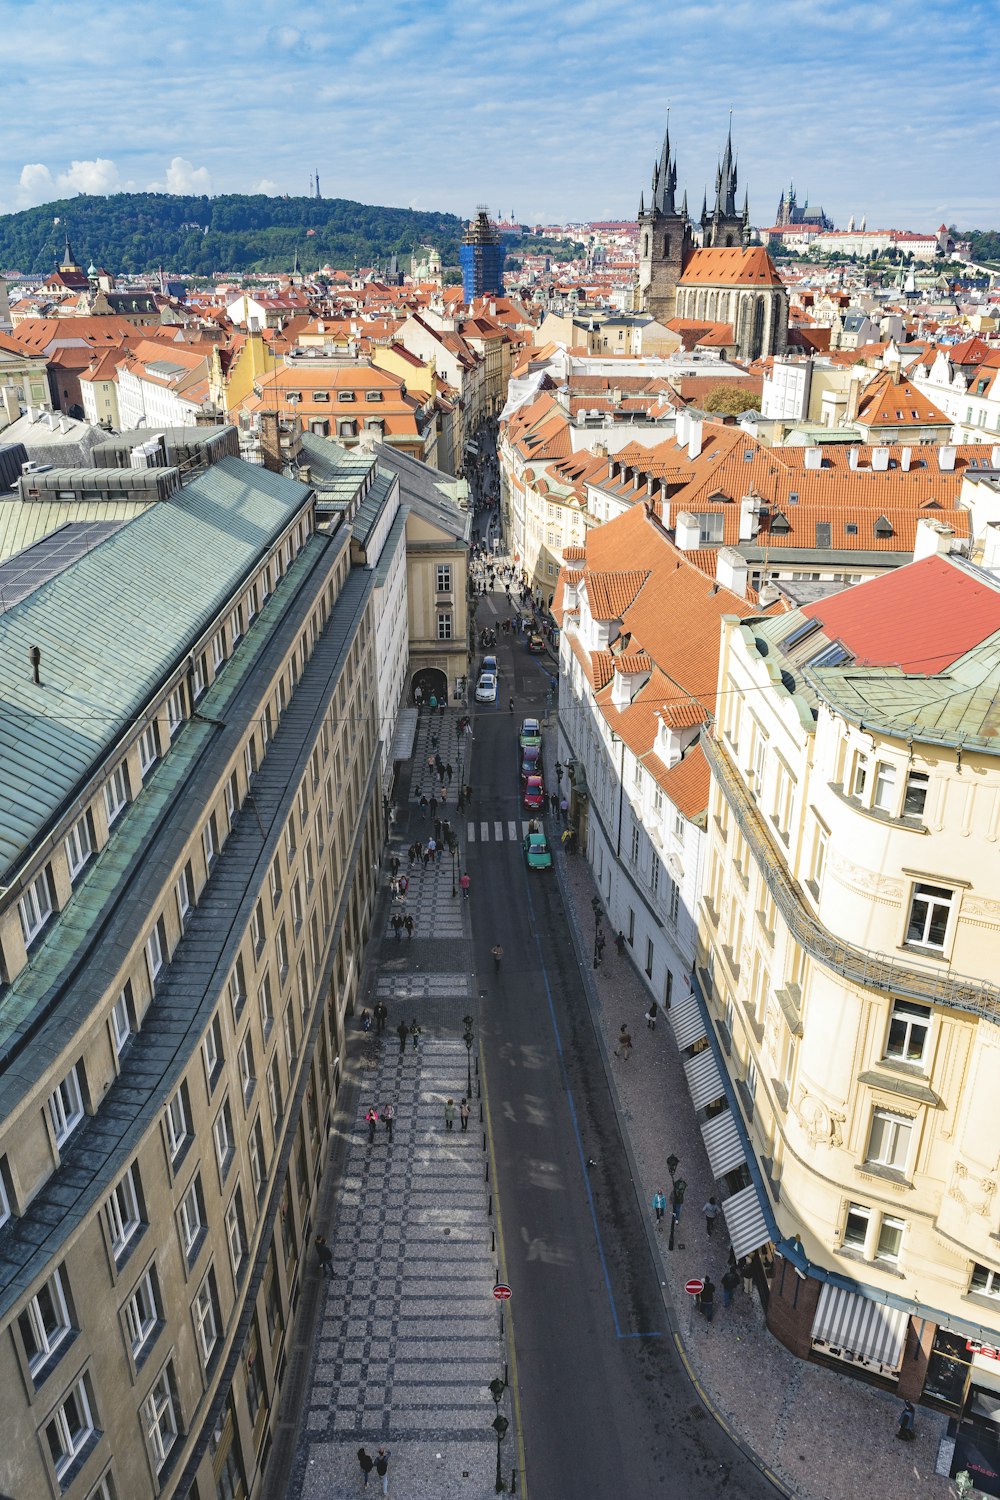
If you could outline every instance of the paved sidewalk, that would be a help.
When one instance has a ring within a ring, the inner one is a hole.
[[[309,1396],[288,1493],[302,1500],[334,1500],[363,1492],[357,1449],[389,1450],[389,1493],[420,1500],[493,1495],[496,1445],[490,1425],[496,1412],[487,1384],[504,1370],[505,1352],[492,1291],[497,1276],[479,1099],[473,1098],[468,1132],[462,1132],[458,1106],[466,1091],[469,1060],[462,1036],[462,1016],[476,1013],[467,908],[461,897],[453,898],[451,860],[407,870],[405,843],[421,831],[415,812],[412,831],[404,815],[386,854],[398,853],[411,880],[405,904],[386,903],[380,915],[381,944],[363,1002],[370,1010],[382,999],[390,1012],[384,1035],[353,1036],[349,1052],[358,1083],[349,1143],[330,1238],[336,1278],[326,1283],[313,1351]],[[392,1101],[396,1112],[391,1145],[381,1118],[370,1145],[365,1113]],[[389,922],[393,911],[413,911],[418,925],[413,940],[396,941]],[[408,1037],[402,1050],[394,1027],[415,1018],[421,1032],[416,1050]],[[446,1131],[444,1109],[447,1098],[455,1100],[454,1128]],[[513,1426],[505,1444],[506,1467],[513,1452]],[[509,1396],[499,1409],[513,1422]],[[370,1493],[380,1493],[374,1474]]]
[[[856,1500],[859,1495],[876,1495],[881,1500],[941,1500],[955,1493],[947,1479],[934,1475],[939,1444],[945,1435],[946,1417],[918,1407],[916,1441],[906,1445],[894,1439],[901,1401],[895,1396],[834,1371],[796,1359],[766,1329],[760,1299],[737,1292],[730,1309],[722,1309],[720,1292],[713,1324],[693,1315],[683,1282],[709,1272],[718,1287],[727,1265],[729,1243],[721,1216],[710,1239],[700,1208],[716,1190],[669,1022],[662,1011],[653,1032],[645,1024],[650,994],[629,957],[618,957],[610,936],[601,968],[591,969],[594,883],[584,854],[568,857],[560,848],[554,856],[580,958],[586,994],[601,1036],[624,1131],[631,1148],[638,1193],[650,1220],[650,1239],[661,1262],[666,1295],[682,1348],[709,1402],[740,1442],[755,1452],[799,1500]],[[689,1184],[673,1252],[668,1249],[669,1218],[659,1233],[654,1229],[650,1198],[658,1188],[671,1193],[666,1157],[673,1152],[681,1159],[678,1172]],[[615,1043],[621,1023],[627,1022],[635,1041],[630,1060],[615,1060]]]

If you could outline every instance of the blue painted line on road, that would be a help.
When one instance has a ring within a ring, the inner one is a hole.
[[[663,1337],[662,1331],[624,1333],[620,1324],[588,1173],[576,1110],[566,1068],[564,1052],[554,1007],[554,1002],[546,966],[538,935],[536,917],[530,885],[526,880],[527,899],[532,919],[532,933],[537,951],[558,1055],[560,1072],[569,1108],[584,1184],[616,1337],[620,1339],[638,1339]]]

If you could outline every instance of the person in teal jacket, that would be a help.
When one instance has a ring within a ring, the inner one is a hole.
[[[666,1199],[662,1190],[657,1190],[654,1194],[652,1200],[652,1205],[656,1218],[658,1228],[663,1220],[666,1207]]]

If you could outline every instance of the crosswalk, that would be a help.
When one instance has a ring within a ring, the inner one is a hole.
[[[468,822],[466,831],[467,843],[501,842],[506,840],[521,842],[529,832],[530,820],[485,820],[477,822]],[[539,829],[542,825],[535,820]]]

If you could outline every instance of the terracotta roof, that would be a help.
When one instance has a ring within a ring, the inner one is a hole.
[[[691,727],[706,721],[706,712],[702,704],[689,700],[664,704],[661,710],[661,716],[668,725],[673,728]]]
[[[587,572],[586,586],[590,610],[595,619],[604,621],[621,619],[626,611],[632,604],[649,576],[648,572],[628,569],[613,572]]]
[[[614,658],[614,664],[615,670],[622,674],[631,675],[650,671],[652,667],[651,660],[645,652],[641,651],[623,652]]]
[[[596,691],[602,688],[611,680],[613,674],[613,659],[609,650],[599,650],[592,653],[591,658],[591,665],[592,681]]]
[[[861,425],[905,428],[914,426],[931,425],[950,427],[950,420],[916,385],[905,379],[896,380],[892,371],[885,370],[871,381],[862,393],[856,420]]]
[[[582,561],[586,555],[585,548],[578,546],[568,546],[563,549],[563,558],[566,563],[578,561]]]
[[[695,250],[680,279],[680,285],[772,286],[781,287],[783,283],[767,251],[762,247],[738,248],[715,248]]]

